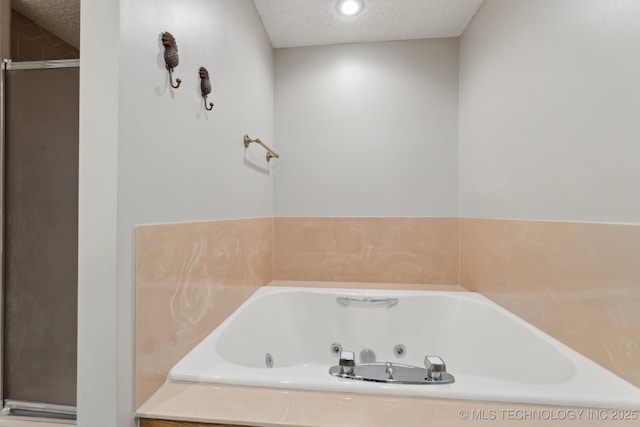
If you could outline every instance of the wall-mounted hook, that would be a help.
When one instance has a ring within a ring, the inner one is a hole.
[[[172,34],[168,32],[164,32],[162,35],[162,41],[164,48],[165,46],[164,56],[166,67],[169,72],[170,80],[171,87],[175,88],[179,87],[181,83],[181,79],[177,78],[176,81],[177,85],[174,85],[173,80],[173,74],[174,68],[178,66],[179,62],[179,58],[177,45],[175,39]]]
[[[210,102],[207,108],[207,97],[211,92],[211,84],[208,71],[205,67],[200,67],[199,73],[201,80],[201,90],[204,101],[205,109],[210,112],[213,108],[214,104]]]

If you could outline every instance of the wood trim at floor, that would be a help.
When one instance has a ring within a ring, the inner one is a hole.
[[[140,427],[242,427],[244,426],[232,425],[225,425],[208,423],[180,421],[166,420],[152,419],[140,418]]]

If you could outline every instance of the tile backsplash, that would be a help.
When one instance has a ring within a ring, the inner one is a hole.
[[[136,392],[136,408],[150,397],[165,380],[169,369],[261,286],[269,283],[273,278],[273,222],[271,218],[232,220],[139,226],[136,230]]]
[[[458,262],[458,218],[426,218],[398,217],[380,218],[358,217],[317,218],[309,217],[275,217],[274,221],[275,237],[274,266],[275,278],[279,280],[309,280],[351,282],[418,283],[458,285]]]
[[[460,250],[461,268],[461,286],[471,291],[480,292],[535,326],[634,384],[640,387],[640,309],[640,225],[567,222],[524,221],[461,218],[460,222],[461,244]]]
[[[441,285],[442,289],[457,290],[459,285],[468,290],[480,292],[537,327],[636,385],[640,386],[640,309],[640,225],[450,218],[341,218],[277,217],[139,226],[136,231],[136,408],[149,398],[164,382],[169,369],[261,286],[268,284],[330,286],[337,283],[401,289],[422,284]]]

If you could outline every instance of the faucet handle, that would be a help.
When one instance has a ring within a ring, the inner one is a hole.
[[[354,367],[355,365],[355,353],[350,351],[343,351],[340,353],[339,366],[348,367]]]
[[[437,380],[441,379],[441,374],[446,372],[446,366],[444,361],[440,357],[436,356],[425,356],[424,363],[427,370],[428,377]]]
[[[349,375],[353,374],[356,364],[355,359],[355,353],[350,351],[342,351],[340,354],[339,365],[341,369],[341,373],[347,374]]]

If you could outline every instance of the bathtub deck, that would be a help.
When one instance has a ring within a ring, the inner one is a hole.
[[[465,427],[480,425],[523,427],[544,425],[548,427],[578,425],[583,426],[640,426],[640,408],[632,413],[638,417],[634,420],[623,421],[612,418],[610,413],[603,413],[608,418],[593,416],[598,410],[593,408],[591,417],[587,408],[570,408],[566,407],[424,398],[310,391],[197,383],[165,382],[135,413],[140,418],[241,426],[318,427],[387,427],[391,426],[422,427],[442,426]],[[389,289],[389,284],[362,283],[273,281],[268,286],[284,286]],[[405,290],[454,291],[467,292],[462,287],[447,285],[411,285],[403,284],[396,287]],[[534,420],[525,417],[542,413],[556,419]],[[564,409],[564,414],[572,414],[575,418],[571,420],[557,419]]]
[[[136,412],[138,417],[143,418],[250,426],[323,427],[386,427],[399,425],[411,427],[450,426],[468,427],[482,423],[493,427],[508,426],[564,426],[570,425],[591,426],[638,426],[638,421],[629,421],[589,419],[587,408],[571,409],[557,407],[417,398],[411,398],[333,393],[206,384],[166,383]],[[579,413],[569,411],[582,411],[580,421],[549,419],[543,421],[522,419],[527,414],[533,414],[535,410],[558,418],[558,414]],[[476,417],[475,421],[464,417],[468,415]]]

